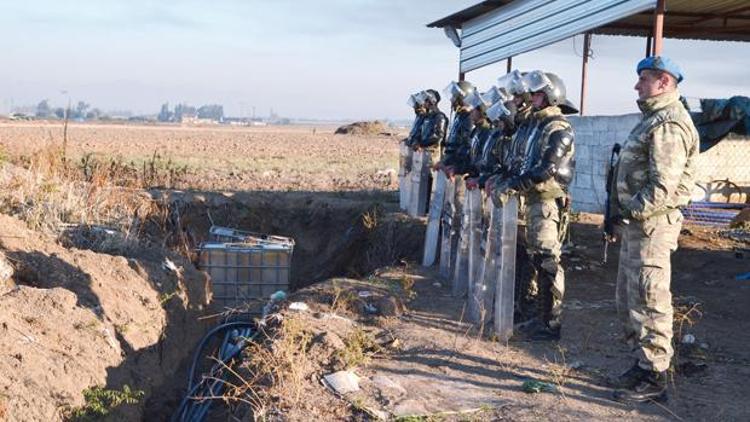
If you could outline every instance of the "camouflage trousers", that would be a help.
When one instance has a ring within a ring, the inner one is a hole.
[[[560,223],[561,211],[560,207],[555,199],[528,198],[526,204],[526,231],[527,249],[533,268],[537,274],[536,283],[532,283],[531,290],[537,290],[538,300],[544,302],[545,298],[551,301],[551,309],[541,311],[551,314],[546,316],[552,325],[559,324],[559,319],[562,309],[562,303],[565,287],[564,272],[560,263],[561,245]]]
[[[625,338],[639,360],[640,367],[659,372],[668,370],[673,353],[672,343],[673,315],[672,300],[670,288],[671,278],[670,254],[677,249],[677,240],[681,229],[683,217],[679,210],[673,210],[668,214],[650,218],[643,222],[634,221],[622,228],[621,234],[622,242],[619,261],[616,296],[618,314],[624,326]]]

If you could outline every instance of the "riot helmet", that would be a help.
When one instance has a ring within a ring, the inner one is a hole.
[[[440,101],[441,98],[439,93],[436,90],[432,89],[428,89],[428,90],[421,92],[424,96],[425,101],[424,99],[426,105],[437,105]]]
[[[523,81],[524,76],[519,70],[514,70],[498,78],[498,82],[497,86],[499,90],[503,91],[507,94],[512,96],[515,95],[520,95],[524,93],[528,92],[525,87]]]
[[[411,108],[415,109],[422,106],[424,102],[424,97],[420,91],[419,93],[411,94],[408,99],[407,101],[407,105]]]
[[[566,89],[563,81],[556,74],[549,72],[546,73],[539,70],[535,70],[523,76],[523,84],[529,93],[544,93],[550,106],[558,106],[564,114],[573,114],[578,113],[577,108],[566,98]]]
[[[470,83],[466,81],[461,81],[457,82],[453,81],[442,91],[450,100],[452,105],[460,104],[469,94],[476,90],[474,86]]]

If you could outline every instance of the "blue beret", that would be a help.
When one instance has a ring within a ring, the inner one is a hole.
[[[637,72],[639,75],[641,71],[646,69],[663,71],[668,73],[675,77],[678,83],[684,79],[681,69],[676,63],[667,57],[661,56],[651,56],[653,57],[648,57],[640,61],[637,66]]]

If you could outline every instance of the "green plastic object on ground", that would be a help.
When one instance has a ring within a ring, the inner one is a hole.
[[[536,380],[526,380],[522,386],[522,390],[527,393],[532,393],[547,392],[553,393],[558,391],[557,387],[553,384]]]

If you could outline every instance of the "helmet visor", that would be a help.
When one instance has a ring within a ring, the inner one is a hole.
[[[455,82],[451,82],[443,91],[444,95],[449,98],[453,101],[457,98],[464,98],[467,94],[459,85],[459,84]]]
[[[507,95],[507,92],[493,85],[487,92],[481,94],[482,98],[488,107],[493,104],[499,101],[506,101],[512,98],[511,96]]]
[[[503,101],[498,101],[487,109],[486,114],[488,118],[492,121],[497,121],[504,117],[510,116],[511,112],[509,110],[505,105]]]
[[[407,105],[411,108],[415,108],[418,106],[422,105],[422,101],[420,101],[419,96],[419,92],[418,94],[414,94],[410,95],[407,101]]]
[[[545,73],[539,70],[534,71],[530,72],[523,76],[522,83],[527,92],[531,93],[538,92],[542,90],[547,87],[551,87],[552,83]]]
[[[475,91],[473,91],[463,99],[463,104],[468,107],[473,108],[479,108],[483,110],[491,104],[484,101],[482,95]]]
[[[525,88],[523,84],[523,77],[519,70],[513,70],[513,71],[502,76],[498,78],[498,82],[497,86],[500,91],[504,90],[507,94],[512,95],[519,95],[525,92]]]
[[[433,104],[437,104],[438,103],[438,99],[433,92],[425,91],[423,91],[418,94],[419,99],[423,104],[429,101]]]

